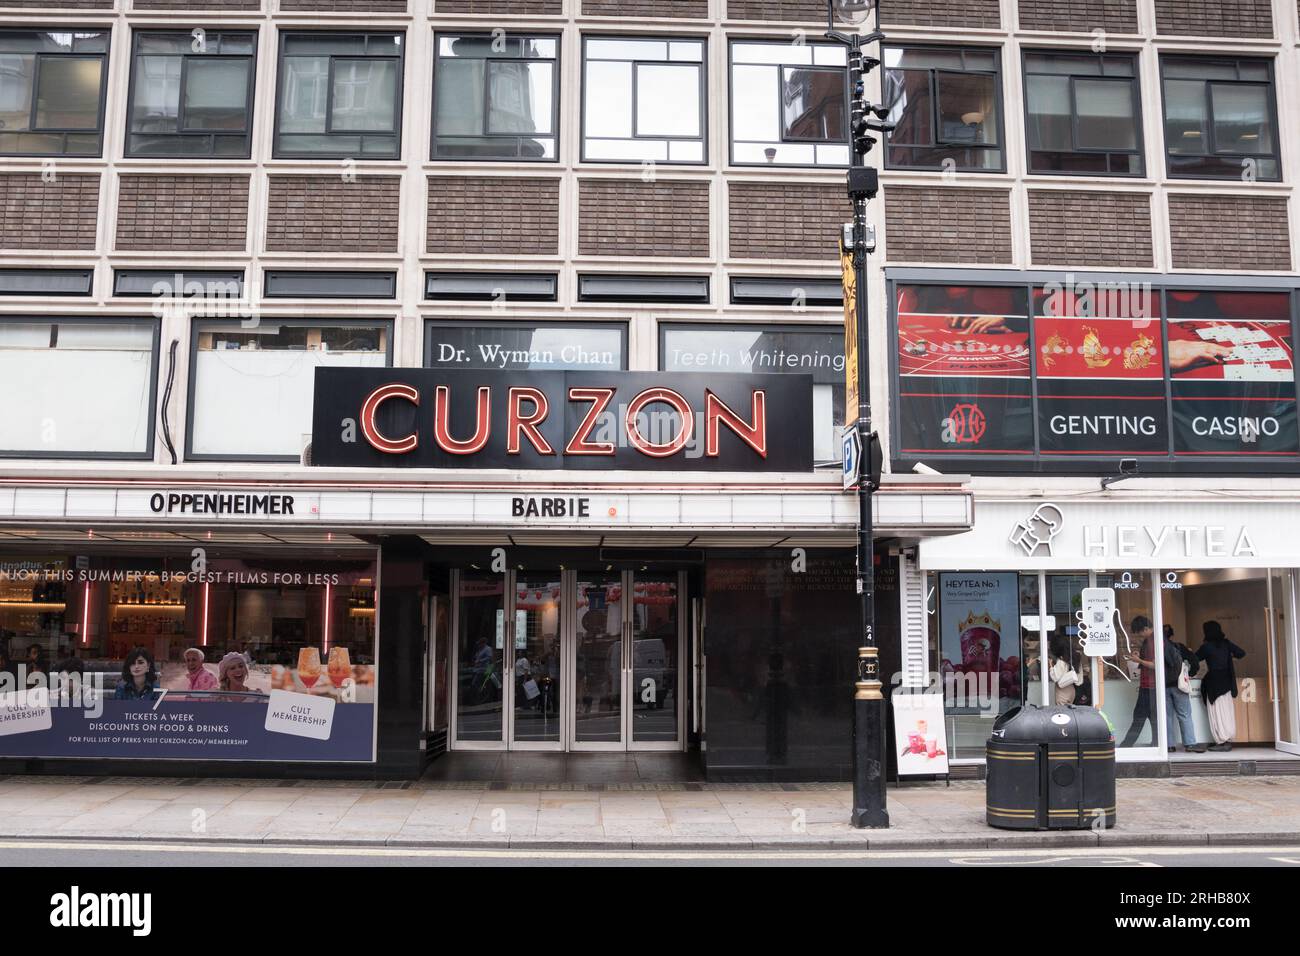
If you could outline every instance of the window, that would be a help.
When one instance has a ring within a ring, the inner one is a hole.
[[[890,168],[940,168],[973,171],[1002,171],[1005,167],[1002,139],[998,52],[991,50],[965,49],[892,49],[885,50],[885,100],[892,108],[888,121],[896,125],[889,137],[885,160]]]
[[[266,319],[254,329],[230,321],[199,321],[194,323],[187,458],[240,459],[297,460],[311,433],[315,370],[320,367],[387,367],[390,363],[390,323]]]
[[[263,294],[265,298],[322,298],[353,299],[372,298],[385,299],[394,298],[396,294],[396,272],[321,272],[286,270],[268,270],[264,273]]]
[[[109,39],[108,32],[32,32],[0,31],[0,155],[45,155],[98,156],[102,154],[103,110],[107,74],[106,67]]]
[[[435,110],[432,159],[556,160],[559,98],[558,37],[438,35],[435,71]]]
[[[156,378],[157,324],[149,320],[62,318],[55,321],[6,317],[0,324],[0,405],[10,411],[0,418],[0,455],[11,457],[90,457],[149,458],[152,454],[152,426]]]
[[[428,322],[424,365],[429,368],[476,370],[548,370],[617,371],[627,369],[626,349],[627,326],[619,324],[564,324],[556,323],[534,324],[510,322],[467,323],[461,322]]]
[[[1172,177],[1198,178],[1280,180],[1280,167],[1271,62],[1257,59],[1224,59],[1201,57],[1166,57],[1162,59],[1165,133],[1168,173]]]
[[[732,163],[739,165],[847,166],[849,162],[846,51],[840,44],[813,43],[800,45],[781,42],[736,42],[731,45]]]
[[[588,37],[584,40],[583,161],[690,163],[706,162],[705,42],[697,39],[640,39]]]
[[[842,328],[827,327],[759,326],[724,327],[664,324],[660,329],[660,370],[670,372],[708,372],[752,374],[792,373],[812,376],[814,420],[812,424],[814,460],[821,463],[839,460],[841,453],[838,440],[839,427],[844,418],[846,380],[845,375],[844,336]]]
[[[1144,175],[1136,57],[1128,54],[1100,55],[1094,54],[1024,53],[1029,172],[1098,175],[1137,176]]]
[[[312,33],[282,35],[275,155],[281,157],[323,158],[328,157],[398,158],[400,149],[401,78],[403,71],[403,37],[399,34],[354,34]]]
[[[135,34],[126,156],[250,157],[251,153],[251,127],[256,33],[221,33],[213,31],[197,37],[189,33],[139,33]]]

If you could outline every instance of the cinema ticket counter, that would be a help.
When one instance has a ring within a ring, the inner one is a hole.
[[[1300,754],[1297,714],[1296,568],[1300,566],[1300,503],[1279,501],[1159,500],[1115,493],[1092,500],[979,500],[971,533],[921,541],[918,560],[925,576],[931,667],[943,684],[949,729],[955,759],[980,759],[995,716],[1023,703],[1092,705],[1104,712],[1115,731],[1120,760],[1157,761],[1186,748],[1178,724],[1168,724],[1164,668],[1142,668],[1140,659],[1162,661],[1164,641],[1178,642],[1196,654],[1214,622],[1246,655],[1235,661],[1235,745],[1260,745]],[[1090,587],[1115,589],[1119,654],[1109,659],[1088,658],[1080,651],[1082,591]],[[1197,671],[1192,668],[1190,704],[1198,743],[1213,744]]]

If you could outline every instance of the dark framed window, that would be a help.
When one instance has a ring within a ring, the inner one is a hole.
[[[472,322],[445,320],[426,321],[425,368],[509,371],[534,370],[577,370],[610,371],[628,370],[628,327],[625,323],[489,321]]]
[[[251,32],[210,32],[200,34],[140,32],[134,34],[126,148],[126,156],[155,157],[223,157],[246,158],[250,156],[257,33]]]
[[[263,274],[263,294],[264,298],[390,299],[396,296],[396,273],[383,271],[363,272],[312,271],[298,270],[268,270]]]
[[[104,111],[110,33],[106,31],[26,31],[0,30],[0,155],[71,156],[102,156]]]
[[[556,161],[559,118],[559,38],[554,36],[437,34],[434,81],[433,159],[485,159],[542,161]]]
[[[703,39],[588,36],[583,38],[583,113],[582,160],[590,162],[642,162],[699,164],[707,161],[706,43]]]
[[[1142,144],[1140,94],[1136,54],[1089,54],[1027,51],[1023,53],[1029,169],[1031,173],[1125,176],[1142,176],[1145,172]]]
[[[892,106],[889,121],[896,125],[887,142],[886,163],[889,168],[940,169],[1001,172],[1005,170],[999,52],[992,49],[962,48],[886,48],[885,53],[885,102]]]
[[[157,390],[159,322],[151,319],[125,318],[6,316],[0,320],[0,402],[11,411],[0,419],[0,457],[149,459],[153,456],[155,394]]]
[[[831,43],[794,44],[777,41],[733,41],[730,45],[731,160],[734,165],[845,166],[849,163],[847,70],[845,47]]]
[[[89,296],[92,292],[94,269],[51,269],[5,268],[0,270],[0,295],[13,296]]]
[[[786,373],[812,375],[814,420],[808,424],[812,431],[815,462],[824,463],[840,460],[839,427],[843,421],[846,396],[844,334],[842,326],[677,324],[661,323],[659,327],[659,365],[660,371],[757,374]]]
[[[1170,177],[1278,181],[1281,177],[1277,114],[1272,62],[1264,59],[1239,58],[1164,56],[1161,61],[1167,170]]]
[[[495,273],[430,271],[425,273],[425,299],[434,300],[496,301],[558,301],[558,273]]]
[[[327,33],[281,33],[274,155],[278,158],[353,158],[394,159],[400,157],[400,141],[404,39],[403,34]]]
[[[392,321],[388,320],[280,319],[265,318],[253,328],[238,321],[197,319],[192,325],[186,458],[192,460],[298,461],[311,434],[315,370],[321,367],[391,367]]]

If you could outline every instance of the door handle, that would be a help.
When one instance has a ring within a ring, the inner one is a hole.
[[[1271,703],[1277,703],[1279,699],[1276,691],[1274,658],[1276,649],[1274,634],[1273,608],[1265,607],[1266,624],[1267,656],[1269,695]]]

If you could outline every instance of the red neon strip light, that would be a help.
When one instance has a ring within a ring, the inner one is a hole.
[[[203,607],[203,615],[201,641],[201,646],[206,647],[208,643],[209,609],[209,602],[210,584],[206,582],[204,586]]]
[[[328,582],[326,585],[324,614],[324,648],[328,657],[330,639],[330,615],[331,593],[331,586]]]
[[[82,646],[88,646],[90,637],[89,625],[90,623],[90,609],[91,585],[88,581],[85,585],[83,597],[82,642]]]

